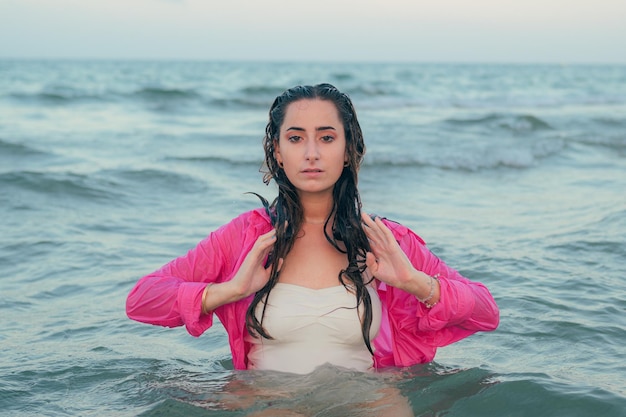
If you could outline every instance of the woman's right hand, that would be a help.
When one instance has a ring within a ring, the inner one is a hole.
[[[265,267],[265,262],[276,240],[276,230],[272,229],[271,231],[258,237],[250,252],[249,252],[235,275],[230,282],[233,286],[233,288],[240,296],[240,298],[244,298],[258,291],[266,285],[269,280],[271,272],[271,267]],[[282,259],[279,262],[279,270],[282,263]]]
[[[258,291],[266,285],[269,280],[271,272],[271,268],[264,268],[265,260],[269,254],[276,239],[276,229],[272,230],[258,237],[252,248],[245,258],[239,269],[231,280],[225,282],[212,284],[212,283],[207,284],[203,298],[203,302],[202,311],[209,312],[220,306],[240,300]],[[282,258],[278,264],[279,270],[282,265]]]

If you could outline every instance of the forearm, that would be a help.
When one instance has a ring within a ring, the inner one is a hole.
[[[434,284],[432,300],[427,302],[418,314],[427,316],[420,324],[426,329],[434,330],[449,326],[457,326],[470,330],[491,330],[498,326],[499,318],[499,312],[494,299],[486,287],[479,282],[471,281],[449,266],[431,252],[426,246],[422,240],[407,229],[405,235],[399,236],[403,249],[408,256],[415,271],[406,290],[413,295],[422,300],[430,294],[430,277],[437,278]],[[435,307],[428,309],[428,305]]]
[[[200,302],[206,283],[216,281],[222,273],[220,257],[214,255],[216,245],[210,245],[211,236],[200,243],[185,255],[175,259],[152,273],[141,278],[129,293],[126,304],[127,317],[141,322],[172,327],[194,323],[199,320],[201,308]]]
[[[428,308],[431,308],[439,302],[441,293],[441,287],[438,278],[439,274],[432,276],[413,268],[411,270],[404,282],[401,289],[413,295]]]
[[[213,311],[218,307],[238,301],[246,297],[246,295],[237,285],[233,280],[219,283],[210,283],[205,286],[201,300],[201,310],[203,314],[207,314]]]
[[[193,287],[197,287],[201,283],[187,283],[176,278],[151,274],[139,280],[128,295],[126,302],[126,310],[128,317],[134,320],[146,323],[171,327],[179,326],[184,324],[183,314],[180,301],[181,295],[188,294],[192,295],[194,291]]]

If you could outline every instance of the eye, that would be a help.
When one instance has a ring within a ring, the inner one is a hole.
[[[335,138],[331,135],[324,135],[326,136],[322,136],[321,139],[324,142],[332,142],[334,139]]]
[[[291,135],[293,136],[289,136],[288,139],[289,142],[297,142],[301,140],[301,137],[297,135]]]

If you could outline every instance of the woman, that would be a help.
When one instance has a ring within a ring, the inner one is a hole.
[[[390,366],[408,366],[433,360],[437,347],[452,343],[476,332],[493,330],[498,326],[499,313],[495,302],[486,287],[463,277],[432,254],[420,237],[402,225],[362,213],[356,178],[366,149],[352,101],[330,84],[294,87],[276,98],[271,107],[264,140],[266,171],[263,182],[277,181],[279,193],[271,205],[262,199],[264,207],[241,215],[211,234],[188,253],[140,280],[129,294],[126,309],[130,319],[171,327],[185,325],[190,335],[199,336],[212,325],[215,312],[228,332],[234,367],[238,369],[265,369],[305,374],[325,363],[363,371]]]

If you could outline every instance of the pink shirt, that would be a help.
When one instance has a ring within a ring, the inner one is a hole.
[[[126,309],[129,318],[146,323],[170,327],[185,326],[190,334],[197,337],[212,326],[215,313],[227,331],[235,369],[247,369],[247,355],[251,346],[244,338],[248,334],[245,324],[246,311],[252,300],[253,296],[217,308],[209,314],[201,314],[201,297],[207,283],[228,281],[233,277],[258,237],[272,228],[269,218],[263,209],[257,209],[242,214],[211,234],[185,255],[173,260],[158,270],[140,279],[128,295]],[[421,238],[402,225],[384,220],[415,268],[433,276],[439,274],[441,293],[439,302],[431,309],[427,308],[412,295],[381,282],[378,283],[378,292],[382,305],[382,324],[378,335],[373,341],[375,367],[406,366],[432,361],[438,347],[445,346],[477,332],[494,330],[499,324],[499,311],[494,299],[483,284],[466,279],[430,252]]]

